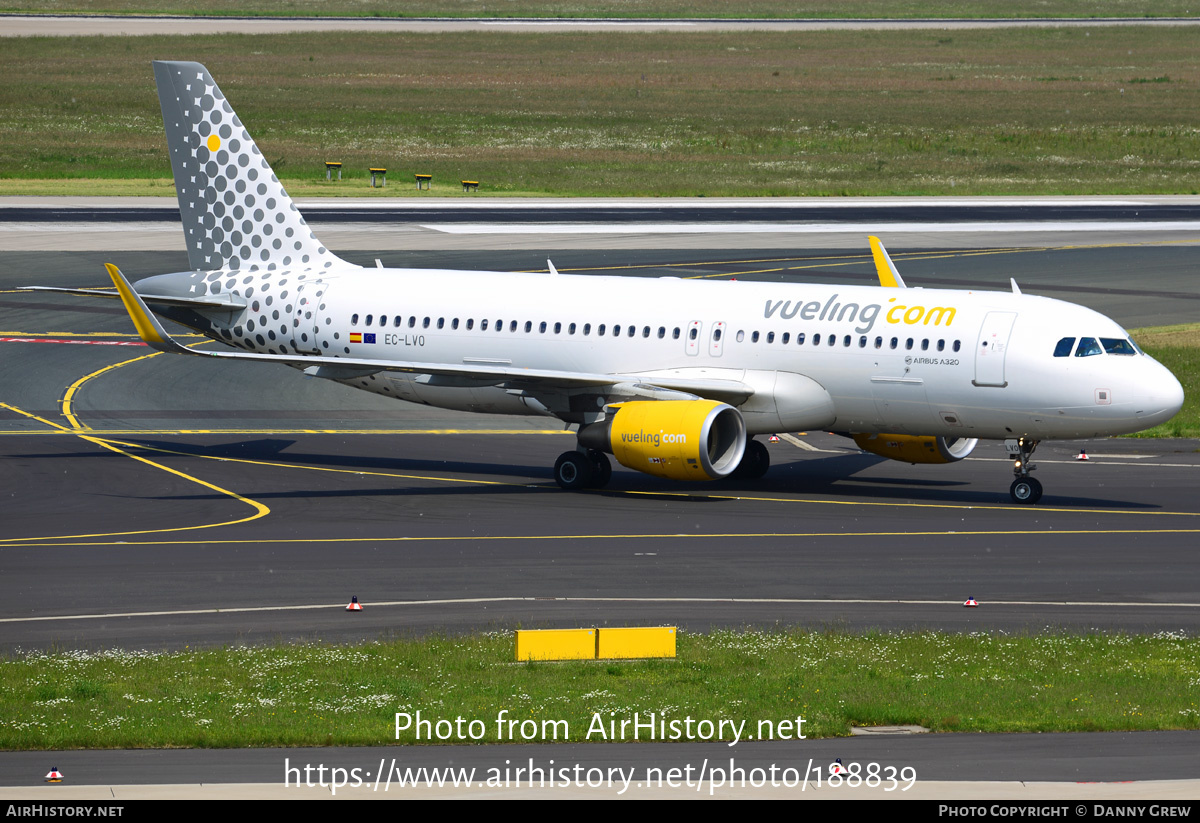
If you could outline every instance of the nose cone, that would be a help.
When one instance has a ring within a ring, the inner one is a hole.
[[[1148,428],[1168,421],[1181,410],[1184,400],[1184,391],[1179,381],[1169,369],[1147,356],[1148,366],[1142,380],[1141,395],[1144,399],[1137,419]]]

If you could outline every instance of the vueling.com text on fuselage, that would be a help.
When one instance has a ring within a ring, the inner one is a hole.
[[[769,320],[777,311],[781,319],[789,320],[798,316],[803,320],[858,322],[855,332],[861,334],[870,333],[879,314],[886,308],[878,302],[861,306],[856,303],[837,303],[839,294],[834,294],[823,304],[819,301],[804,302],[800,301],[767,300],[763,316]],[[919,305],[910,306],[898,302],[900,298],[890,298],[884,315],[886,322],[893,324],[951,326],[956,313],[956,308],[941,306],[927,307]]]

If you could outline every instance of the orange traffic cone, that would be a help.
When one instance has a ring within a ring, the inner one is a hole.
[[[346,608],[347,611],[362,611],[363,609],[362,605],[358,602],[358,598],[354,595],[351,602]]]

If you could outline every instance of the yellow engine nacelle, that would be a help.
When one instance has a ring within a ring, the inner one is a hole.
[[[952,439],[939,436],[919,436],[888,434],[859,433],[852,436],[860,449],[886,458],[915,464],[919,463],[940,464],[955,462],[969,455],[977,443],[977,439],[957,438]]]
[[[617,412],[608,420],[580,431],[579,441],[584,445],[610,452],[621,465],[644,473],[680,480],[706,480],[728,476],[739,465],[746,445],[746,428],[740,413],[730,405],[710,400],[684,400],[680,401],[634,401],[613,405]]]

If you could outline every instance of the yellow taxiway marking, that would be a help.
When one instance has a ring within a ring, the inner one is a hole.
[[[114,443],[77,431],[72,430],[6,403],[0,402],[0,407],[4,408],[64,432],[68,432],[103,448],[197,484],[234,499],[249,506],[256,511],[253,515],[229,521],[183,527],[135,530],[120,532],[39,537],[15,538],[22,541],[73,540],[77,539],[152,534],[197,530],[237,524],[252,521],[270,514],[270,509],[265,505],[206,481],[127,451]],[[10,545],[13,538],[0,538],[0,546]],[[47,545],[44,543],[35,543],[31,545]]]
[[[73,408],[74,397],[85,383],[98,376],[131,363],[159,356],[162,352],[155,352],[106,366],[82,377],[72,383],[67,389],[60,402],[61,414],[67,419],[73,431],[89,431],[90,427],[80,422],[74,413]]]
[[[902,599],[865,599],[698,597],[581,597],[504,596],[498,597],[454,598],[419,600],[369,602],[369,608],[394,607],[409,607],[509,603],[563,602],[574,603],[656,603],[669,604],[702,603],[805,605],[928,605],[961,607],[961,601]],[[248,607],[190,609],[138,612],[96,613],[0,618],[0,623],[9,623],[199,615],[235,614],[263,612],[309,610],[345,610],[347,604],[340,602],[335,604],[303,604]],[[1126,608],[1200,608],[1200,603],[1175,602],[1077,601],[1047,601],[987,600],[986,606]]]
[[[362,469],[342,469],[239,458],[225,457],[185,452],[118,441],[125,446],[152,452],[224,462],[228,462],[288,469],[293,469],[360,476],[375,476],[401,479],[494,486],[526,487],[531,485],[527,482],[513,482],[434,476],[415,475]],[[94,438],[98,441],[102,438]]]
[[[61,412],[71,425],[72,430],[79,431],[90,431],[91,427],[79,421],[73,410],[73,403],[75,396],[83,386],[92,379],[111,371],[136,362],[159,356],[162,352],[155,352],[133,358],[104,367],[80,378],[68,387],[61,401]],[[189,344],[189,348],[202,345],[210,340],[204,338],[198,342]]]

